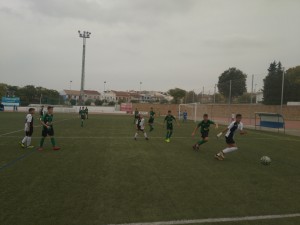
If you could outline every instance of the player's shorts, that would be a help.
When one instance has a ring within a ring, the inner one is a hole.
[[[154,124],[154,118],[149,118],[148,123],[152,124],[153,122]]]
[[[234,137],[227,137],[225,136],[226,143],[229,144],[235,144],[235,142],[233,138]]]
[[[173,124],[167,124],[167,128],[166,126],[167,130],[173,130]]]
[[[203,139],[208,137],[209,131],[203,131],[202,133],[201,131],[201,136]]]
[[[31,126],[29,131],[25,131],[25,135],[29,137],[31,137],[33,133],[33,126],[32,128]]]
[[[140,131],[144,132],[144,128],[142,128],[139,126],[138,125],[137,130]]]
[[[43,128],[42,132],[42,136],[45,137],[50,136],[54,136],[54,131],[53,127],[49,129],[45,128]]]
[[[81,119],[85,120],[86,118],[86,116],[85,115],[81,115]]]

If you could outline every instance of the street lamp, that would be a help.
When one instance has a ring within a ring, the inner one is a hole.
[[[104,81],[104,100],[105,102],[105,97],[106,85],[106,81]]]
[[[72,90],[72,79],[70,82],[70,90]]]
[[[140,103],[142,99],[141,91],[141,88],[142,82],[140,80]]]
[[[86,38],[90,38],[91,33],[87,31],[80,32],[82,31],[78,30],[79,37],[82,38],[83,38],[83,46],[82,63],[82,68],[81,81],[80,98],[80,102],[83,106],[84,89],[85,73],[85,54]]]

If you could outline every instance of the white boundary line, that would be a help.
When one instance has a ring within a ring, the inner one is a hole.
[[[194,220],[187,220],[167,221],[155,222],[135,223],[115,224],[108,224],[111,225],[179,225],[192,224],[211,223],[215,223],[220,222],[218,223],[227,222],[246,221],[252,221],[261,220],[274,219],[291,218],[300,217],[300,213],[296,213],[294,214],[289,214],[269,215],[253,216],[239,217],[219,218],[196,219]]]

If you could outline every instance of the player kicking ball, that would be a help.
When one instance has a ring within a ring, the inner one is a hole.
[[[208,142],[208,138],[210,125],[214,124],[216,129],[218,128],[218,124],[217,124],[213,121],[208,119],[208,114],[204,114],[203,116],[203,120],[198,123],[198,124],[195,128],[192,134],[192,136],[194,136],[197,130],[200,128],[200,131],[202,139],[198,141],[198,142],[193,145],[193,149],[195,150],[199,150],[200,146],[205,143]]]
[[[147,133],[145,131],[145,121],[141,114],[138,114],[136,121],[136,132],[134,138],[134,140],[138,140],[137,139],[139,131],[143,132],[144,136],[146,140],[149,140],[148,136],[147,138]]]
[[[245,130],[244,132],[243,129],[243,125],[241,121],[242,120],[242,116],[241,114],[237,114],[235,120],[223,131],[217,135],[218,138],[222,136],[222,134],[226,132],[225,137],[226,142],[228,146],[228,147],[218,153],[214,156],[217,160],[224,160],[225,158],[225,154],[238,150],[237,146],[233,138],[236,130],[239,130],[241,135],[246,134]]]
[[[40,141],[40,146],[37,150],[42,151],[45,138],[50,135],[50,139],[52,144],[53,150],[58,150],[61,148],[57,146],[56,145],[56,144],[54,136],[53,121],[53,106],[48,106],[47,108],[47,112],[45,113],[41,119],[41,123],[43,126],[42,133],[42,137]]]
[[[33,108],[29,108],[28,113],[25,120],[25,136],[21,142],[20,143],[20,144],[22,148],[26,148],[30,149],[35,147],[31,145],[31,137],[33,133],[33,116],[35,113],[35,109]]]

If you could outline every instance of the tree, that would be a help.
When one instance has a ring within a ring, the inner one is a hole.
[[[103,103],[104,102],[98,99],[96,100],[95,101],[95,105],[97,106],[101,106]]]
[[[92,100],[91,99],[87,99],[85,102],[86,107],[87,106],[90,106],[92,102]]]
[[[276,63],[276,61],[275,61],[270,64],[270,65],[268,69],[268,74],[265,78],[264,80],[263,95],[263,102],[264,104],[273,105],[277,105],[281,103],[281,98],[282,80],[283,70],[280,62]],[[287,84],[286,84],[285,89],[286,91],[287,85]]]
[[[6,95],[7,88],[7,84],[1,83],[0,84],[0,101],[2,98],[3,97],[7,96]]]
[[[296,66],[287,70],[285,76],[285,84],[286,88],[284,92],[284,100],[287,101],[300,101],[300,66]]]
[[[233,67],[234,68],[230,68],[222,73],[219,77],[218,85],[218,89],[221,94],[227,98],[229,97],[230,93],[230,79],[231,81],[231,97],[237,97],[243,95],[246,91],[246,81],[247,75],[240,70]]]
[[[178,104],[182,98],[184,98],[186,94],[186,91],[182,89],[178,88],[174,88],[176,89],[171,89],[167,92],[173,97],[173,103]]]
[[[197,94],[193,91],[188,91],[188,93],[187,91],[184,99],[184,103],[192,103],[197,102]]]

